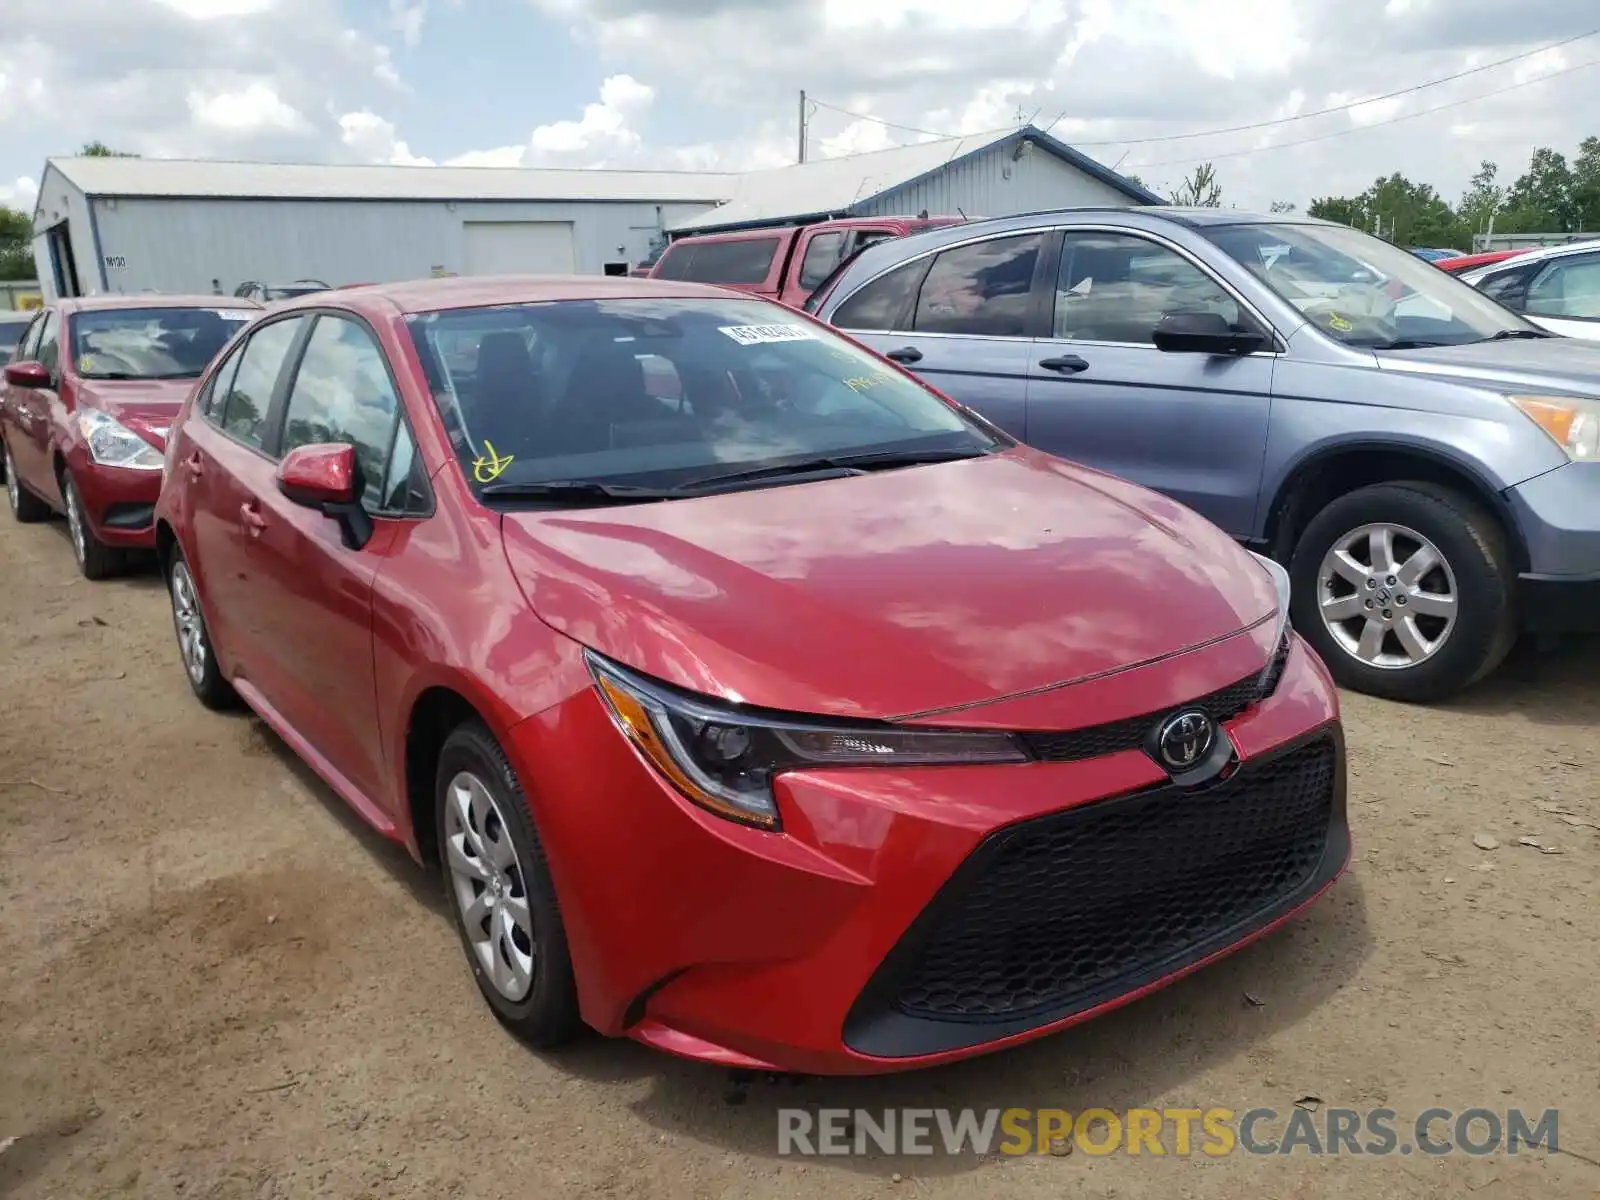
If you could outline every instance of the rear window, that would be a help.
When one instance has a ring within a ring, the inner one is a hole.
[[[660,277],[716,284],[759,284],[767,279],[780,242],[778,237],[703,242],[691,245],[678,244],[664,259]],[[684,255],[681,263],[672,262],[679,255]]]
[[[197,378],[238,329],[248,322],[256,310],[185,307],[98,310],[76,313],[71,319],[71,355],[79,376],[92,379],[168,379]]]

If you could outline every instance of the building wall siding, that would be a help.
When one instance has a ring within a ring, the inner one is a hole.
[[[912,215],[924,210],[933,215],[965,215],[970,218],[998,217],[1056,208],[1093,205],[1125,206],[1134,203],[1128,196],[1096,179],[1035,144],[1027,144],[1021,158],[1014,158],[1014,146],[998,146],[947,166],[926,179],[876,196],[858,209],[862,216]]]
[[[705,204],[487,202],[105,198],[92,200],[100,240],[99,253],[108,263],[106,289],[114,293],[232,291],[244,281],[286,282],[298,278],[316,278],[334,285],[425,277],[436,271],[460,273],[465,270],[463,224],[470,221],[554,221],[573,222],[579,272],[599,274],[608,262],[635,263],[645,256],[662,226],[707,210]]]

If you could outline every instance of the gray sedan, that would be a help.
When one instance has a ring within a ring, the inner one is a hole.
[[[1445,697],[1492,672],[1524,629],[1553,633],[1600,627],[1600,344],[1555,336],[1404,250],[1355,230],[1323,222],[1216,209],[1072,209],[949,227],[874,245],[830,279],[807,307],[1032,445],[1160,490],[1291,568],[1295,622],[1345,687],[1418,702]]]

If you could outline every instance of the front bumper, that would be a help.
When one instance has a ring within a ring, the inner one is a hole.
[[[79,443],[67,455],[67,466],[82,498],[90,527],[98,540],[109,546],[125,549],[155,549],[154,507],[161,491],[162,473],[156,470],[137,470],[99,465],[92,460],[85,446]]]
[[[510,749],[530,797],[561,903],[584,1017],[594,1028],[712,1063],[818,1074],[874,1074],[969,1057],[1049,1033],[1145,994],[1254,939],[1304,909],[1348,863],[1343,747],[1335,693],[1324,667],[1297,638],[1274,696],[1226,723],[1242,763],[1233,779],[1185,796],[1229,825],[1209,867],[1241,880],[1264,868],[1276,882],[1255,880],[1227,906],[1208,902],[1206,872],[1138,873],[1156,842],[1189,845],[1197,834],[1156,765],[1137,748],[1077,761],[1004,766],[813,771],[784,777],[778,790],[785,832],[766,833],[725,822],[679,799],[620,739],[590,690],[514,729]],[[1320,795],[1270,836],[1287,835],[1281,862],[1251,817],[1232,819],[1230,793],[1315,743],[1327,748]],[[1019,1002],[990,979],[988,1012],[957,987],[996,967],[1005,976],[1006,934],[1018,935],[1010,948],[1071,973],[1075,925],[1062,903],[1078,906],[1110,938],[1101,949],[1115,960],[1088,980],[1046,979]],[[1032,888],[983,893],[978,926],[949,934],[947,917],[958,909],[972,916],[986,867],[1041,830],[1025,853],[1067,854],[1057,837],[1062,828],[1084,832],[1069,861],[1098,866],[1099,890],[1060,891],[1060,873],[1045,870]],[[955,979],[930,979],[929,961],[953,967]],[[1118,887],[1123,862],[1139,886]]]

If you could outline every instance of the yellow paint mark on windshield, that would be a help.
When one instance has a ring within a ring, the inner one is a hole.
[[[514,456],[510,455],[501,456],[495,450],[491,442],[485,440],[484,445],[485,452],[473,461],[474,480],[480,483],[489,483],[497,479],[514,460]]]
[[[1354,324],[1336,312],[1331,312],[1328,314],[1330,327],[1339,332],[1351,332],[1354,328]]]

